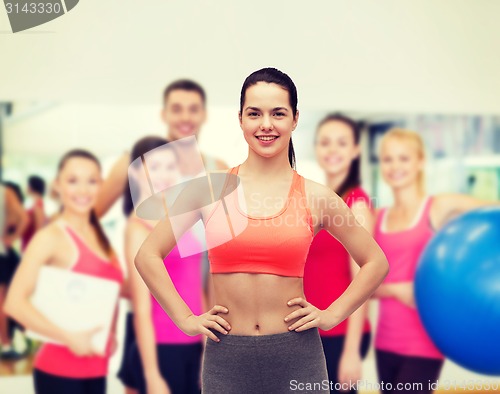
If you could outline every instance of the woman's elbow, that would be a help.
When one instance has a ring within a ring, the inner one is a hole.
[[[383,281],[388,274],[390,270],[390,267],[387,259],[384,254],[381,260],[380,267],[380,268],[382,279]]]
[[[134,265],[138,272],[140,273],[143,266],[144,260],[144,252],[142,248],[140,248],[136,255],[134,259]]]

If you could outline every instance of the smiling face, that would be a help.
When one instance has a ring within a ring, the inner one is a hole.
[[[102,182],[100,169],[98,164],[94,161],[90,159],[81,157],[73,157],[68,159],[60,171],[54,185],[65,211],[69,211],[79,214],[89,214],[95,205],[98,193]]]
[[[129,169],[129,176],[132,176],[133,182],[130,183],[131,191],[135,203],[137,204],[143,201],[151,195],[151,185],[153,189],[153,193],[157,193],[165,190],[179,183],[181,178],[181,174],[174,148],[170,147],[159,147],[148,152],[143,156],[145,161],[145,167],[140,158],[135,160]]]
[[[243,131],[244,137],[248,144],[251,150],[260,156],[267,157],[272,157],[284,151],[288,152],[288,147],[292,132],[296,127],[298,120],[298,113],[294,116],[290,103],[289,94],[287,90],[274,83],[259,82],[249,87],[245,93],[245,98],[242,111],[239,115],[240,122],[240,126]]]
[[[168,140],[174,140],[198,134],[202,125],[205,121],[206,117],[206,111],[203,99],[199,92],[195,91],[177,89],[171,91],[166,98],[161,115],[163,121],[166,125],[168,129]]]
[[[407,187],[416,183],[420,183],[423,175],[424,162],[423,155],[417,143],[409,139],[394,136],[386,138],[382,141],[380,155],[380,165],[382,177],[391,188],[396,189]]]
[[[352,128],[344,122],[336,120],[331,120],[321,125],[317,131],[315,149],[317,161],[322,168],[327,174],[334,175],[342,174],[348,172],[352,162],[355,158],[359,157],[360,151],[360,147],[356,142]]]

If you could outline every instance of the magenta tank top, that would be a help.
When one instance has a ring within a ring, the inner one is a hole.
[[[414,280],[418,260],[425,247],[434,234],[429,218],[429,213],[433,198],[428,197],[424,202],[413,225],[405,230],[394,232],[384,232],[383,227],[387,211],[386,207],[381,209],[377,217],[374,237],[388,259],[390,271],[383,283],[386,284],[410,281]],[[375,348],[404,355],[440,359],[444,357],[435,346],[426,332],[422,324],[416,309],[407,306],[393,298],[381,298],[379,314],[375,339]]]
[[[100,356],[80,357],[72,353],[68,347],[49,343],[44,343],[35,357],[34,366],[37,369],[50,374],[62,377],[75,378],[90,378],[105,377],[108,371],[110,343],[108,343],[108,353],[105,357]],[[114,281],[121,285],[123,278],[119,262],[116,257],[110,260],[105,260],[88,247],[81,237],[65,223],[62,228],[67,232],[74,243],[78,251],[78,258],[70,270],[74,272],[94,276],[98,278]],[[113,326],[115,327],[118,309],[116,309]]]
[[[196,254],[184,257],[181,257],[177,245],[164,260],[165,267],[175,287],[179,294],[194,314],[199,315],[203,313],[202,306],[202,265],[201,254]],[[190,344],[202,341],[202,335],[190,336],[181,331],[169,317],[155,298],[151,294],[151,313],[155,334],[156,344]],[[189,231],[185,233],[181,239],[184,244],[193,246],[197,251],[202,249],[193,233]],[[145,225],[148,229],[152,229],[150,224],[142,220],[138,219],[139,222]]]

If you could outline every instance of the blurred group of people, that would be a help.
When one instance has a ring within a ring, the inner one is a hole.
[[[78,149],[66,153],[61,159],[54,187],[62,209],[48,221],[43,206],[45,183],[40,177],[29,177],[28,190],[32,203],[28,210],[23,209],[23,198],[15,185],[5,183],[0,187],[3,215],[0,257],[0,323],[1,359],[13,359],[23,357],[12,346],[11,320],[56,340],[63,345],[43,344],[34,360],[34,377],[36,392],[40,394],[65,392],[86,393],[105,393],[109,359],[116,347],[116,339],[111,334],[106,354],[96,354],[91,339],[96,330],[68,332],[53,324],[29,303],[40,269],[47,265],[108,279],[121,284],[121,296],[131,301],[131,311],[127,314],[122,363],[118,374],[128,394],[199,393],[202,355],[206,339],[202,335],[188,336],[176,326],[151,294],[134,266],[135,254],[158,221],[141,218],[135,212],[133,202],[146,199],[152,186],[137,174],[143,170],[130,165],[149,152],[149,180],[166,188],[203,171],[225,170],[229,167],[224,161],[202,153],[203,167],[187,156],[178,156],[168,143],[190,136],[198,136],[207,116],[205,90],[192,80],[178,80],[166,87],[162,100],[162,118],[166,126],[166,137],[146,136],[132,145],[129,153],[122,155],[104,180],[98,159],[90,152]],[[363,187],[360,171],[361,150],[360,146],[361,124],[345,115],[334,112],[319,122],[313,141],[317,160],[325,175],[325,183],[345,201],[357,218],[376,240],[388,258],[391,271],[374,295],[381,303],[374,344],[379,378],[386,382],[428,382],[438,379],[444,358],[428,337],[419,319],[413,296],[413,279],[419,255],[433,234],[454,216],[490,202],[480,201],[467,196],[453,194],[429,196],[424,183],[425,149],[418,133],[399,129],[389,131],[383,138],[379,155],[381,175],[393,192],[394,205],[379,210]],[[304,276],[304,290],[307,300],[319,308],[326,308],[347,289],[359,268],[341,244],[324,230],[315,235],[308,255]],[[361,379],[362,361],[373,343],[367,305],[363,305],[345,321],[328,331],[320,331],[330,381],[345,383]],[[163,261],[177,290],[194,313],[201,313],[213,307],[213,290],[206,251],[184,257],[176,247]],[[123,211],[127,219],[125,235],[125,271],[119,263],[116,254],[98,220],[123,196]],[[200,242],[194,234],[189,232],[185,236],[188,245]],[[21,239],[21,259],[12,245]]]

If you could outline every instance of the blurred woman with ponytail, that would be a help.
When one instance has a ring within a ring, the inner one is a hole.
[[[105,354],[100,354],[93,348],[92,338],[100,329],[99,327],[79,332],[69,332],[55,325],[34,307],[29,300],[36,287],[39,271],[44,266],[49,266],[116,282],[121,285],[123,278],[119,263],[111,246],[94,212],[94,207],[101,183],[101,170],[99,162],[93,154],[84,150],[72,150],[64,155],[59,164],[55,185],[62,207],[61,212],[54,221],[35,234],[25,252],[8,294],[5,308],[6,312],[27,328],[61,344],[45,343],[37,354],[34,364],[34,385],[37,394],[64,394],[68,393],[95,394],[105,393],[108,362],[115,346],[114,333],[115,320]]]
[[[374,221],[370,197],[361,187],[360,160],[360,146],[361,124],[350,118],[339,113],[328,115],[319,122],[315,138],[315,152],[318,163],[324,171],[327,186],[341,197],[351,209],[356,218],[368,232],[372,233]],[[304,289],[307,300],[320,308],[326,308],[334,300],[338,299],[351,283],[359,268],[342,244],[333,237],[325,230],[321,230],[315,237],[310,248],[305,268],[304,279]],[[371,336],[366,303],[344,321],[330,330],[319,330],[326,358],[329,380],[337,384],[331,389],[332,393],[341,392],[334,387],[349,387],[349,382],[356,382],[361,379],[362,360],[368,352]],[[343,390],[354,394],[357,390]]]

